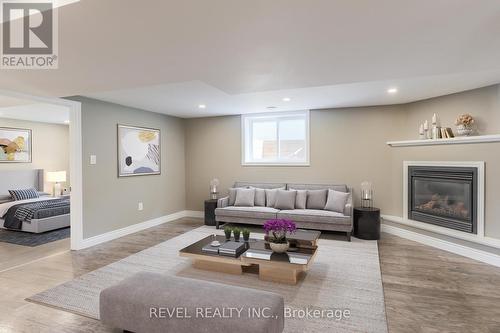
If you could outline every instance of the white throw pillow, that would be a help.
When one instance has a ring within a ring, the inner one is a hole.
[[[295,209],[306,209],[307,195],[307,190],[296,190],[292,188],[290,190],[296,191],[297,192],[295,204]]]
[[[236,197],[234,206],[247,207],[253,207],[255,202],[255,189],[250,189],[239,188],[236,192]]]
[[[349,196],[349,193],[336,191],[332,189],[328,190],[328,197],[327,202],[324,209],[327,210],[340,213],[343,213],[347,200]]]

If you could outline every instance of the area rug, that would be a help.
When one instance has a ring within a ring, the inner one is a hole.
[[[19,245],[33,247],[68,238],[70,237],[70,227],[60,229],[38,234],[11,230],[0,229],[0,242],[4,242]]]
[[[178,251],[182,248],[209,235],[223,232],[204,226],[188,232],[68,282],[30,297],[28,301],[43,304],[99,320],[99,297],[100,291],[140,271],[146,271],[210,281],[270,291],[283,295],[290,316],[286,318],[285,332],[387,332],[387,326],[377,244],[375,241],[364,241],[355,239],[351,242],[322,239],[318,241],[319,251],[314,263],[303,280],[294,286],[262,281],[254,274],[233,275],[192,269],[190,260],[179,256]],[[328,315],[319,318],[306,316],[307,310],[323,310],[324,314],[348,310],[349,316],[341,316],[334,318]],[[260,238],[264,235],[251,235],[256,238]]]

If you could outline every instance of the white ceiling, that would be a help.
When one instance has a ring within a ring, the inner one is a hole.
[[[281,109],[321,108],[400,103],[479,87],[500,82],[500,0],[440,0],[432,1],[410,0],[314,0],[256,0],[250,1],[216,0],[207,1],[191,0],[163,1],[85,0],[59,8],[59,69],[42,71],[3,71],[0,77],[0,88],[53,96],[85,95],[154,111],[188,117],[259,112],[267,106],[277,106]],[[387,96],[386,89],[393,86],[399,87],[399,94]],[[286,105],[280,100],[284,97],[293,98]],[[202,102],[208,107],[202,111],[196,107]]]
[[[26,104],[6,107],[0,107],[0,118],[13,119],[58,124],[63,124],[67,125],[69,120],[69,109],[66,107],[42,103],[36,103],[25,101]]]

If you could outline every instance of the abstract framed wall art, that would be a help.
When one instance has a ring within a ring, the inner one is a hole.
[[[161,144],[160,129],[155,129],[122,125],[118,125],[118,176],[122,177],[152,175],[157,175],[161,174]]]
[[[32,130],[30,129],[8,128],[4,127],[0,127],[0,163],[32,163]]]

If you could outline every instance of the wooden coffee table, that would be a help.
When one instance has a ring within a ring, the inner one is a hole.
[[[314,245],[310,244],[306,247],[297,247],[292,253],[307,256],[307,262],[302,264],[295,264],[290,263],[288,255],[273,253],[270,260],[252,258],[246,257],[246,251],[251,250],[268,250],[269,246],[266,241],[252,239],[245,244],[246,249],[244,253],[236,258],[203,252],[202,248],[213,241],[217,240],[222,243],[226,241],[224,236],[208,236],[179,251],[180,256],[187,257],[193,260],[193,267],[200,269],[232,274],[241,274],[244,272],[253,272],[257,267],[260,280],[289,284],[296,284],[300,275],[304,273],[309,269],[313,262],[317,252],[316,240],[314,240]]]

